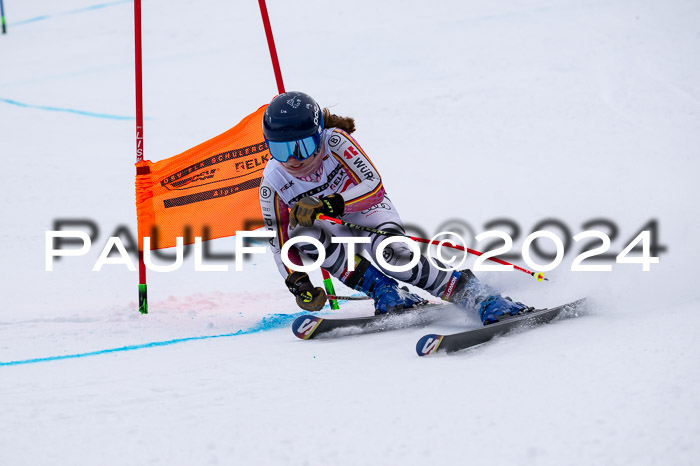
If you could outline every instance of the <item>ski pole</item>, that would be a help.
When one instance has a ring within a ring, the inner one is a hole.
[[[389,237],[394,237],[399,236],[406,237],[417,242],[427,244],[440,245],[439,241],[425,239],[397,233],[389,232],[355,224],[321,214],[317,214],[316,218],[322,220],[326,220],[343,226]],[[512,266],[516,270],[526,273],[532,276],[538,281],[549,280],[540,272],[536,273],[518,266],[494,257],[489,257],[488,259],[497,263],[504,265]],[[483,253],[469,248],[449,243],[443,243],[444,246],[463,251],[478,256],[484,255]]]
[[[368,296],[345,296],[327,295],[327,299],[330,301],[335,300],[351,301],[364,300],[369,300],[374,299]]]

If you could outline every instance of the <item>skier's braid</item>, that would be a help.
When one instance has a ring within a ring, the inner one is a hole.
[[[343,117],[332,114],[328,108],[324,108],[323,111],[324,126],[329,128],[332,127],[336,127],[341,129],[348,133],[353,133],[355,130],[355,120],[351,117]]]

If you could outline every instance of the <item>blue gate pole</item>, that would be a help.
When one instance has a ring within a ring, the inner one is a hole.
[[[3,34],[6,34],[6,24],[4,10],[3,0],[0,0],[0,20]]]

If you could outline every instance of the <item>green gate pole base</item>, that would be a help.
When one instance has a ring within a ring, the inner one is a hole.
[[[323,280],[324,286],[326,290],[326,293],[330,295],[335,295],[335,292],[332,280],[329,275],[329,278]],[[337,300],[333,299],[334,300],[329,300],[330,302],[329,303],[332,310],[338,310],[339,308],[339,304]]]
[[[139,284],[139,312],[142,314],[148,314],[147,295],[147,284]]]

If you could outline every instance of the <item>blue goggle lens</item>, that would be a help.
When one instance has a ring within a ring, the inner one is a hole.
[[[272,157],[281,162],[287,162],[290,157],[294,157],[298,160],[301,161],[313,155],[316,151],[320,143],[320,134],[316,133],[313,135],[299,140],[284,142],[266,141],[270,153]]]

